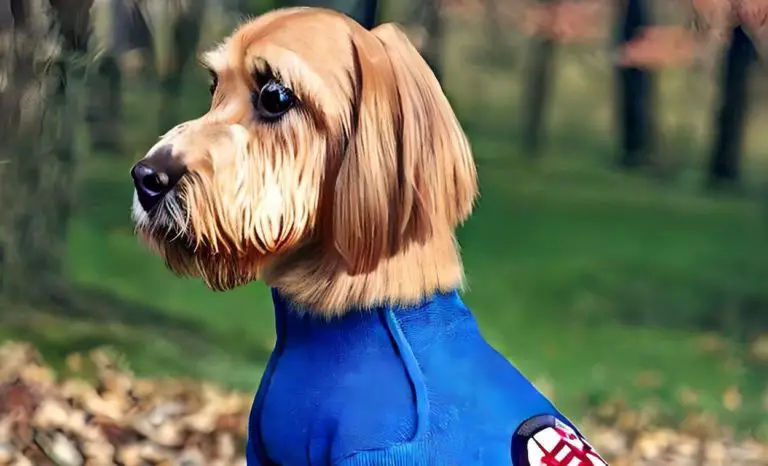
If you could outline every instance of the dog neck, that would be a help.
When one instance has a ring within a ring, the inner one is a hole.
[[[446,292],[462,287],[464,276],[460,256],[454,234],[448,231],[443,234],[437,234],[423,244],[412,243],[398,253],[381,261],[374,271],[351,276],[335,251],[330,251],[320,243],[310,243],[275,260],[263,273],[263,280],[270,286],[300,305],[316,313],[330,317],[344,314],[353,309],[368,308],[383,305],[414,305],[437,292]]]

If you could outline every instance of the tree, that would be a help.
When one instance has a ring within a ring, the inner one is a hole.
[[[504,48],[503,44],[504,40],[502,29],[500,23],[499,12],[497,0],[483,0],[484,25],[486,30],[487,40],[490,44],[491,50],[496,51],[500,50]]]
[[[379,2],[376,0],[361,0],[358,4],[358,11],[355,16],[362,25],[368,29],[372,29],[377,25],[378,19],[378,14]]]
[[[96,79],[92,81],[87,119],[88,118],[91,141],[94,149],[118,151],[121,144],[120,130],[122,122],[122,87],[123,75],[121,67],[121,60],[127,53],[137,53],[141,55],[145,64],[151,62],[152,46],[152,37],[139,0],[111,0],[108,5],[110,14],[110,34],[105,52],[98,63]]]
[[[655,140],[654,115],[654,77],[651,71],[636,66],[618,63],[616,69],[617,113],[619,125],[620,145],[619,166],[630,169],[649,164],[652,155]],[[623,8],[618,8],[618,49],[624,48],[631,42],[640,38],[645,28],[651,25],[650,12],[647,0],[628,0]]]
[[[75,164],[74,136],[81,114],[82,86],[85,75],[84,56],[88,49],[91,0],[75,0],[25,1],[10,0],[14,28],[5,31],[13,40],[3,41],[0,59],[8,70],[6,87],[0,97],[0,158],[4,162],[0,169],[0,295],[7,299],[27,302],[42,299],[51,299],[62,283],[62,266],[73,197]],[[52,14],[46,14],[46,6],[50,6]]]
[[[514,65],[516,60],[515,51],[511,48],[506,36],[502,25],[504,20],[503,13],[499,7],[499,0],[482,0],[483,4],[483,22],[486,38],[485,50],[481,54],[484,58],[486,65],[500,68],[504,66],[509,66]]]
[[[444,27],[441,6],[441,0],[423,0],[423,23],[426,35],[425,41],[422,48],[422,55],[439,81],[442,82],[443,78],[442,61],[442,54],[444,39]]]
[[[29,8],[26,4],[24,0],[11,0],[8,2],[9,10],[13,18],[13,25],[17,30],[26,28],[28,26],[29,14]]]
[[[740,26],[733,29],[729,45],[723,61],[721,93],[719,107],[714,124],[715,139],[713,145],[709,167],[709,182],[713,187],[738,182],[740,175],[740,165],[743,142],[749,108],[749,101],[748,94],[750,74],[757,60],[757,53],[753,44],[743,28]]]
[[[229,0],[233,3],[234,9],[246,16],[257,15],[278,7],[283,6],[281,0]]]
[[[290,0],[284,0],[282,6],[309,6],[330,8],[343,13],[353,18],[368,29],[372,29],[377,23],[379,2],[376,0],[310,0],[306,1]]]
[[[553,74],[556,46],[555,40],[551,32],[552,28],[542,24],[531,37],[526,55],[525,68],[525,89],[523,107],[522,141],[523,149],[527,154],[535,156],[540,154],[543,127],[547,110],[549,106],[554,78]],[[547,14],[543,19],[548,22],[557,21],[553,14]],[[550,0],[542,0],[546,2]]]
[[[189,63],[194,61],[196,56],[201,34],[201,26],[204,14],[205,4],[204,0],[193,0],[184,4],[179,4],[170,13],[169,21],[171,49],[167,57],[167,62],[160,72],[161,105],[159,119],[159,130],[161,134],[167,131],[179,123],[178,107],[183,81],[184,73]]]

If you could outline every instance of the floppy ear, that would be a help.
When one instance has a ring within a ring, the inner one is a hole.
[[[470,214],[477,191],[476,170],[468,141],[436,77],[403,32],[394,24],[383,24],[370,32],[359,31],[352,37],[356,68],[354,78],[358,87],[354,102],[353,125],[348,146],[336,180],[333,209],[333,237],[335,247],[353,274],[368,272],[374,269],[379,261],[394,254],[410,242],[427,240],[436,229],[452,229]]]

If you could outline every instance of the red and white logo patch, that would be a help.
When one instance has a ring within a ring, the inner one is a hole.
[[[588,442],[571,428],[560,421],[555,419],[554,426],[546,426],[529,437],[526,445],[528,464],[532,466],[607,466],[607,464]]]

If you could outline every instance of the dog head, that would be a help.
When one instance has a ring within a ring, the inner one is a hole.
[[[395,25],[382,25],[369,32],[344,15],[325,9],[299,8],[273,11],[240,27],[219,47],[203,56],[212,77],[210,109],[205,115],[172,128],[131,170],[136,188],[132,213],[138,234],[160,254],[175,273],[201,277],[211,289],[227,289],[258,279],[264,268],[303,245],[314,243],[328,252],[350,274],[372,272],[381,260],[396,253],[415,241],[426,242],[437,231],[451,231],[470,214],[477,191],[475,168],[469,144],[436,78],[404,34]]]

